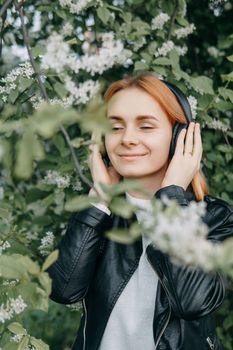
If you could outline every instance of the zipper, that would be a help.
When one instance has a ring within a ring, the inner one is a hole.
[[[83,330],[83,350],[85,350],[86,336],[86,332],[87,316],[87,311],[85,302],[85,298],[83,298],[82,301],[83,302],[84,314],[85,320]]]
[[[155,350],[156,350],[160,340],[169,322],[171,314],[171,305],[169,300],[168,298],[169,306],[169,313],[164,325],[159,335],[155,344]],[[151,262],[148,258],[147,254],[146,257],[152,267],[155,271],[158,276],[157,272]],[[167,295],[168,297],[168,293],[166,292],[166,288],[160,278],[158,277]]]
[[[211,337],[207,337],[206,340],[210,348],[210,349],[214,349],[214,344],[210,338]]]

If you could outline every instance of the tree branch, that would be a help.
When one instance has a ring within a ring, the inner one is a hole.
[[[179,7],[178,0],[175,0],[175,7],[173,12],[172,15],[171,19],[170,24],[168,35],[167,40],[170,40],[172,32],[173,25],[176,17],[177,12]]]
[[[31,64],[33,69],[41,91],[42,95],[44,99],[47,103],[50,103],[46,90],[46,89],[41,77],[41,74],[35,63],[35,62],[31,49],[29,42],[29,37],[27,29],[25,24],[24,17],[24,13],[22,5],[22,3],[21,2],[20,7],[15,0],[14,4],[19,13],[21,24],[24,42],[26,46]],[[60,129],[67,143],[70,150],[71,154],[75,167],[75,169],[78,175],[82,180],[85,183],[90,187],[93,188],[97,195],[99,195],[102,199],[102,195],[101,193],[94,185],[82,172],[80,164],[77,158],[69,136],[65,128],[61,125],[60,124]]]
[[[0,10],[0,17],[3,17],[4,16],[6,11],[7,11],[8,7],[10,6],[13,1],[14,0],[6,0],[2,6]]]

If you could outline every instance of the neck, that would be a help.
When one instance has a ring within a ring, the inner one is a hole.
[[[130,190],[126,192],[133,197],[138,198],[145,199],[149,199],[153,198],[155,194],[161,187],[162,182],[164,178],[168,166],[167,162],[164,167],[160,169],[159,170],[158,172],[149,174],[141,177],[134,177],[130,176],[130,177],[125,176],[124,179],[134,179],[140,182],[141,183],[140,190]]]

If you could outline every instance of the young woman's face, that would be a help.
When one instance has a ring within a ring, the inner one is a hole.
[[[107,116],[111,122],[113,130],[105,135],[105,144],[108,156],[113,166],[119,174],[125,178],[140,178],[150,175],[155,176],[168,166],[168,158],[170,145],[172,134],[172,127],[166,113],[155,99],[142,89],[135,87],[130,87],[116,92],[108,102],[107,111]],[[132,156],[135,154],[139,156]]]

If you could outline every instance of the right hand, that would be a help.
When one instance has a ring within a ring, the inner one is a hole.
[[[108,199],[101,189],[99,185],[100,182],[108,185],[112,185],[118,183],[121,178],[121,175],[117,172],[113,166],[107,167],[106,166],[102,158],[98,143],[92,143],[89,147],[91,151],[91,153],[89,157],[89,164],[92,176],[93,182],[95,187],[103,198],[103,203],[106,204]],[[91,138],[92,142],[98,141],[98,137],[97,133],[93,132]],[[89,192],[89,195],[93,195],[95,196],[97,195],[94,189],[92,187]]]

